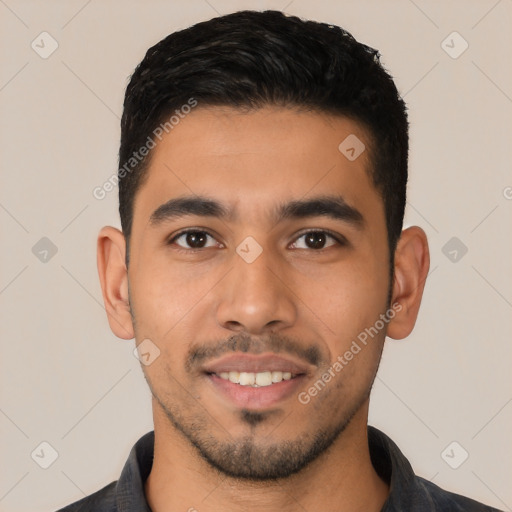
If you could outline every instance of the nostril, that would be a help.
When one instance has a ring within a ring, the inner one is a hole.
[[[234,331],[239,331],[244,330],[244,328],[242,324],[240,322],[232,320],[229,320],[225,322],[226,329],[227,328]]]

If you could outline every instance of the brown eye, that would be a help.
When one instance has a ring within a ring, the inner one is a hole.
[[[298,249],[308,249],[321,250],[336,244],[343,245],[341,241],[336,237],[332,235],[325,231],[318,230],[314,231],[309,231],[300,235],[292,245],[293,248]]]
[[[313,249],[318,249],[323,248],[326,242],[327,238],[326,234],[321,232],[313,232],[305,234],[305,244],[309,247]]]
[[[171,241],[171,243],[175,243],[180,247],[187,249],[200,249],[208,247],[211,247],[215,245],[215,241],[213,237],[207,233],[203,231],[194,231],[189,231],[183,232],[174,237]]]

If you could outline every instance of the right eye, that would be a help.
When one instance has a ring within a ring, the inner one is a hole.
[[[169,240],[169,244],[175,244],[183,249],[190,250],[197,250],[216,246],[216,242],[212,235],[211,235],[205,231],[189,229],[179,233]]]

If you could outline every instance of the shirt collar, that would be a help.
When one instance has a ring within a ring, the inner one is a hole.
[[[116,503],[118,512],[152,512],[145,498],[144,483],[150,473],[153,464],[154,446],[154,430],[141,437],[133,447],[116,486]]]
[[[389,437],[379,430],[372,426],[368,426],[368,438],[370,454],[372,463],[376,471],[379,475],[389,486],[389,495],[380,512],[391,512],[411,509],[408,506],[409,497],[415,492],[417,478],[410,463],[397,446]]]

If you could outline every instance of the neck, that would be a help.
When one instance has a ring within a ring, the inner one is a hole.
[[[232,478],[218,472],[200,457],[194,447],[162,417],[155,414],[155,449],[152,470],[145,484],[146,498],[153,512],[164,512],[170,510],[209,512],[221,510],[228,512],[242,509],[250,512],[264,510],[271,512],[290,512],[298,509],[352,512],[377,512],[381,510],[389,491],[388,486],[376,473],[371,463],[367,437],[367,421],[368,403],[354,417],[347,427],[330,448],[301,471],[289,477],[275,481],[250,481]]]

